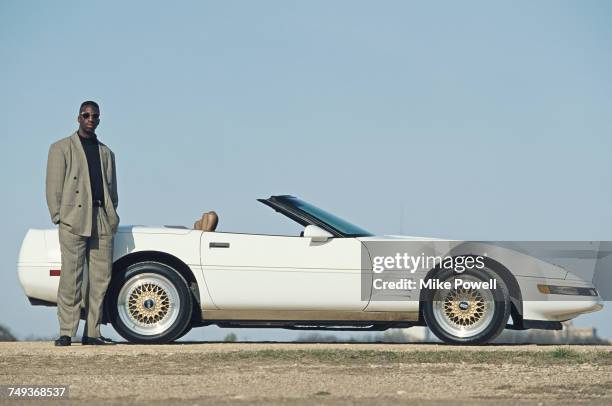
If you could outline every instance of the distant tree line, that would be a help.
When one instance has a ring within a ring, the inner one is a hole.
[[[0,325],[0,341],[17,341],[15,337],[13,336],[8,328],[2,325]]]

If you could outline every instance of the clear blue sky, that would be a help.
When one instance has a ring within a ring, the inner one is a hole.
[[[17,281],[15,265],[19,246],[27,228],[51,227],[44,197],[44,173],[49,144],[75,130],[78,103],[89,98],[101,103],[102,119],[98,136],[116,152],[122,224],[190,224],[206,210],[215,209],[220,215],[220,230],[276,232],[293,229],[254,199],[280,193],[292,193],[312,201],[375,232],[486,240],[612,240],[612,4],[607,1],[488,2],[330,1],[59,2],[7,0],[0,3],[0,128],[2,151],[1,169],[3,228],[0,239],[0,321],[20,336],[57,334],[55,310],[30,307]],[[596,325],[612,339],[611,309],[577,320],[580,325]]]

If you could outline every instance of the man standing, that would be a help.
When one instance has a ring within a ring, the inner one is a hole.
[[[49,151],[46,178],[46,198],[52,222],[59,225],[59,237],[61,252],[61,270],[57,301],[60,330],[60,338],[54,342],[56,346],[71,346],[71,337],[76,335],[80,319],[81,305],[81,290],[85,260],[88,267],[89,284],[86,289],[85,300],[86,321],[82,344],[100,345],[112,343],[100,335],[100,325],[103,301],[111,276],[113,252],[113,238],[120,220],[116,212],[118,202],[114,154],[107,146],[99,141],[95,132],[100,120],[100,110],[98,104],[92,101],[86,101],[81,104],[78,117],[79,129],[73,134],[52,144]]]

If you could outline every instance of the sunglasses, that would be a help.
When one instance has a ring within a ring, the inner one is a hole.
[[[93,117],[94,120],[98,120],[100,118],[100,114],[96,113],[92,114],[87,112],[83,112],[79,115],[85,119],[89,119],[91,115],[92,118]]]

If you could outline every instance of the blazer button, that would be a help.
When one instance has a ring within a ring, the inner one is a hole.
[[[80,208],[83,206],[80,204],[77,206]]]
[[[78,178],[76,176],[72,179],[76,180]]]
[[[76,191],[77,195],[79,192],[77,189]]]

